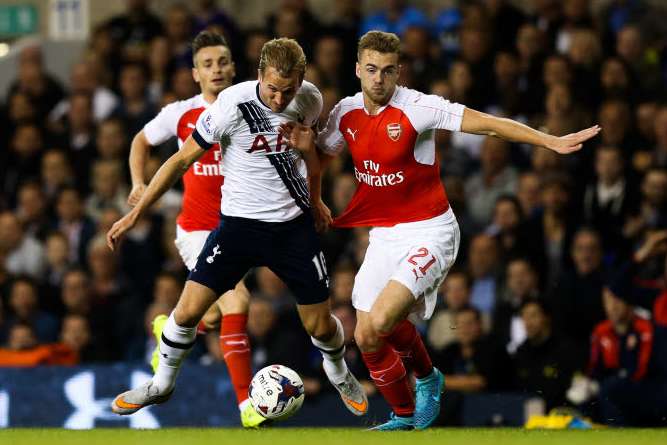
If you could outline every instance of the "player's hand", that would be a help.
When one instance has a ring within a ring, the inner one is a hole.
[[[587,129],[560,137],[551,136],[547,138],[547,140],[544,145],[547,148],[562,154],[568,154],[577,151],[582,148],[584,142],[595,136],[601,131],[600,125],[596,125]]]
[[[293,148],[302,152],[310,151],[315,148],[315,133],[311,128],[300,124],[296,122],[288,122],[280,125],[279,129],[279,133],[283,135],[283,137],[287,139],[288,145]]]
[[[333,220],[330,209],[327,207],[321,199],[315,199],[311,201],[311,211],[314,219],[315,225],[317,232],[322,233],[326,231],[330,226]]]
[[[134,211],[131,211],[119,220],[115,222],[109,231],[107,232],[106,239],[108,247],[113,251],[116,247],[124,234],[133,228],[137,221],[138,213]]]
[[[136,206],[139,201],[143,195],[147,187],[146,184],[142,184],[134,185],[132,188],[127,200],[128,205],[132,207]]]

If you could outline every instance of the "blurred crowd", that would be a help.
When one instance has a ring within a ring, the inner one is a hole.
[[[147,359],[155,345],[149,324],[154,316],[172,310],[183,286],[186,272],[173,243],[181,192],[173,188],[130,234],[115,253],[106,248],[104,234],[128,208],[128,151],[133,136],[166,104],[199,93],[192,78],[190,40],[200,29],[215,29],[227,37],[236,66],[236,82],[255,78],[260,49],[271,37],[297,38],[310,60],[306,77],[321,89],[324,101],[321,123],[338,100],[360,89],[354,74],[357,37],[371,29],[395,32],[403,39],[401,84],[487,112],[516,119],[554,135],[564,135],[598,122],[604,131],[577,154],[564,157],[542,148],[512,144],[492,137],[437,132],[436,141],[443,181],[462,230],[462,244],[455,267],[443,284],[436,313],[428,323],[419,323],[436,365],[447,374],[448,390],[443,417],[445,423],[459,423],[463,394],[510,391],[539,394],[549,408],[569,404],[620,424],[653,424],[665,421],[667,393],[667,262],[667,47],[665,11],[643,0],[610,0],[594,12],[588,0],[527,0],[522,10],[503,0],[460,1],[456,7],[423,11],[402,0],[387,0],[383,8],[364,15],[360,0],[331,1],[335,20],[323,25],[304,0],[280,0],[262,28],[243,29],[212,0],[176,3],[156,16],[146,0],[128,0],[125,12],[95,27],[84,52],[73,66],[67,88],[50,75],[38,45],[24,48],[0,114],[0,367]],[[279,361],[303,373],[311,395],[324,388],[316,354],[299,324],[289,290],[269,269],[257,268],[246,278],[252,293],[248,328],[256,367]],[[345,326],[349,361],[357,376],[368,376],[351,337],[356,317],[350,302],[354,277],[368,244],[368,229],[332,230],[324,236],[334,310]],[[333,162],[325,176],[324,195],[334,214],[340,214],[357,186],[348,153]],[[209,363],[222,361],[215,332],[203,338],[190,359]],[[149,177],[177,147],[175,140],[155,149],[149,163]]]

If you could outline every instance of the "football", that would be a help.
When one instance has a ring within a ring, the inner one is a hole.
[[[251,382],[249,389],[249,399],[255,410],[263,417],[273,420],[280,420],[288,418],[297,412],[304,402],[304,388],[302,380],[295,371],[285,366],[276,364],[265,367],[256,373]]]

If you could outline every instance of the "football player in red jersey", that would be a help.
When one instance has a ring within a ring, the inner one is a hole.
[[[514,121],[485,114],[436,96],[398,86],[400,39],[394,34],[371,30],[359,40],[356,73],[361,82],[361,92],[340,101],[331,112],[326,127],[317,137],[311,130],[292,122],[282,127],[292,146],[304,152],[319,149],[322,164],[326,165],[329,158],[347,147],[352,155],[358,187],[347,209],[332,222],[335,227],[371,226],[369,246],[356,278],[352,298],[357,314],[355,337],[374,382],[393,410],[392,417],[377,430],[425,429],[437,419],[440,409],[440,395],[444,389],[444,375],[435,368],[414,325],[406,319],[411,312],[425,319],[431,317],[435,304],[436,291],[454,262],[459,248],[460,232],[441,181],[434,141],[434,130],[441,129],[500,137],[507,140],[541,146],[565,155],[579,150],[584,142],[598,134],[600,128],[596,126],[560,138],[546,134]],[[313,213],[321,225],[330,221],[330,212],[321,201],[318,177],[311,179],[311,200],[314,204]],[[415,397],[409,384],[406,367],[412,369],[416,376]]]
[[[192,73],[195,81],[199,83],[201,93],[191,98],[169,104],[135,136],[132,142],[129,161],[132,180],[132,189],[127,202],[133,206],[138,203],[146,188],[145,167],[151,148],[176,136],[179,148],[193,131],[198,117],[208,105],[214,102],[220,92],[231,85],[235,74],[235,68],[229,48],[223,36],[203,30],[192,43],[193,63]],[[224,180],[221,169],[220,151],[217,146],[191,166],[183,177],[184,191],[181,211],[177,219],[177,236],[175,243],[186,266],[190,270],[194,268],[198,256],[210,232],[218,226],[220,214],[221,187]],[[252,376],[250,345],[246,331],[249,296],[247,288],[241,280],[234,291],[229,291],[210,307],[201,324],[202,329],[209,330],[220,328],[220,346],[235,390],[243,427],[255,427],[266,420],[254,411],[248,400],[248,389]],[[166,314],[155,317],[154,330],[159,344],[162,328],[167,318]],[[158,361],[156,346],[151,365],[156,369]]]

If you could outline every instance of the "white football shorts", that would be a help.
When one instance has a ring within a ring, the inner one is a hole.
[[[375,227],[370,231],[368,248],[363,262],[356,276],[352,296],[353,306],[358,310],[369,312],[377,298],[390,280],[394,280],[409,288],[417,302],[411,311],[423,319],[430,319],[435,307],[438,289],[455,261],[460,243],[460,229],[451,207],[444,213],[428,220],[401,224],[391,227]]]
[[[190,272],[196,265],[198,257],[211,231],[186,231],[178,225],[177,226],[175,244],[183,261]]]

